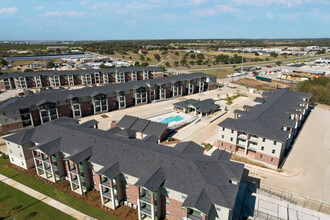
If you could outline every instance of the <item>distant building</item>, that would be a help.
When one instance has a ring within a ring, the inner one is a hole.
[[[58,50],[56,49],[64,50],[68,49],[68,46],[51,46],[47,47],[47,50]]]

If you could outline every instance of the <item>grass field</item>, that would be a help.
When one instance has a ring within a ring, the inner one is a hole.
[[[98,219],[106,219],[113,220],[117,219],[117,218],[80,200],[69,195],[62,191],[44,183],[37,180],[20,172],[19,171],[4,165],[9,160],[0,158],[0,173],[31,188],[36,190],[40,192],[71,207],[85,214]],[[43,217],[38,219],[44,219]],[[62,218],[57,218],[60,219]]]
[[[270,89],[274,89],[276,85],[279,88],[286,88],[291,86],[289,84],[276,81],[268,82],[252,79],[245,78],[243,79],[239,79],[238,81],[234,82],[233,83],[241,85],[248,87],[255,88],[258,90],[268,91]]]
[[[10,186],[0,182],[0,219],[50,219],[59,219],[63,220],[70,219],[75,219],[70,216],[32,197]]]
[[[219,79],[223,78],[227,78],[227,75],[234,73],[234,69],[237,69],[237,66],[236,68],[232,68],[216,69],[205,69],[203,72],[207,74],[211,74],[216,76]],[[197,72],[193,70],[192,70],[189,72]]]

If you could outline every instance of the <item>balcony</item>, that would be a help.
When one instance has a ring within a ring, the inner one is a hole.
[[[110,191],[110,190],[106,192],[103,192],[103,196],[106,197],[111,200],[112,198]]]
[[[34,158],[37,160],[42,161],[41,156],[39,155],[34,155]]]
[[[258,150],[256,148],[248,146],[250,147],[246,148],[251,151],[256,152]]]
[[[140,194],[140,200],[147,203],[151,203],[151,196],[146,194],[145,192],[144,194]]]
[[[196,215],[189,215],[188,213],[187,219],[192,220],[202,220],[202,216]]]
[[[250,137],[249,142],[251,142],[257,144],[258,143],[258,139],[256,138],[254,138]]]
[[[245,144],[240,143],[237,143],[236,145],[237,147],[245,149],[245,145],[247,144],[243,143]]]
[[[142,207],[141,205],[140,209],[142,214],[143,213],[146,214],[150,216],[151,216],[151,207],[147,206]]]
[[[242,134],[240,134],[239,136],[238,134],[238,139],[242,140],[246,140],[247,136]]]

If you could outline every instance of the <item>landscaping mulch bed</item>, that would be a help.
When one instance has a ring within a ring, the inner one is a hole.
[[[65,180],[61,180],[54,183],[43,178],[38,176],[36,173],[35,168],[33,168],[26,170],[10,163],[11,162],[8,162],[4,164],[4,165],[19,171],[24,174],[32,177],[42,182],[58,189],[73,197],[82,201],[101,210],[110,214],[111,215],[116,217],[120,219],[131,220],[137,220],[138,218],[138,210],[132,208],[127,206],[123,205],[119,207],[115,210],[111,210],[111,209],[103,206],[100,199],[100,193],[96,190],[92,190],[88,192],[84,195],[80,195],[72,191],[71,190],[69,181]]]

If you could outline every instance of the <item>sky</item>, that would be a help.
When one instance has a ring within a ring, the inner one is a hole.
[[[143,39],[201,39],[256,38],[330,38],[330,0],[110,0],[12,0],[0,0],[0,40],[120,40]]]

